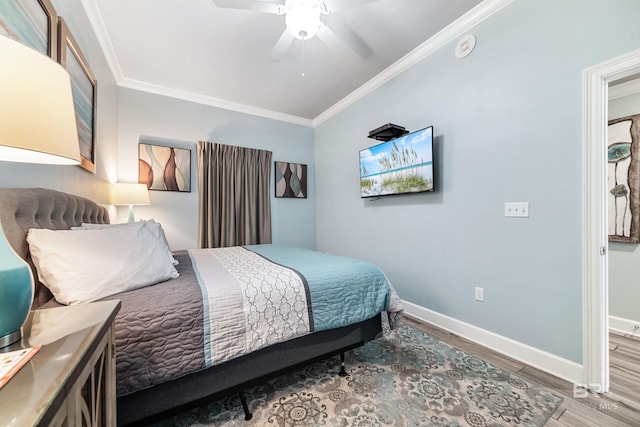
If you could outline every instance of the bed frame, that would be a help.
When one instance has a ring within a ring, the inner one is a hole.
[[[332,356],[341,355],[340,375],[346,375],[344,368],[344,353],[377,337],[382,331],[380,314],[367,321],[341,328],[318,332],[269,347],[192,374],[117,398],[117,412],[118,425],[139,424],[162,418],[190,407],[234,393],[239,393],[246,420],[252,417],[242,391],[247,388],[292,369]],[[0,222],[7,238],[17,253],[33,267],[26,240],[28,228],[66,229],[84,223],[109,223],[108,210],[88,199],[53,190],[39,188],[21,189],[0,189]],[[51,293],[40,283],[36,283],[33,308],[37,309],[52,299]]]

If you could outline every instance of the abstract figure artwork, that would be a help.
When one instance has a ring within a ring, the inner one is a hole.
[[[640,148],[640,114],[611,120],[608,123],[608,150],[607,154],[608,162],[608,203],[609,222],[608,227],[609,241],[617,242],[640,243],[640,197],[638,193],[640,182],[640,156],[637,152]]]
[[[149,190],[157,190],[187,192],[191,192],[191,179],[190,175],[191,163],[191,150],[140,143],[139,148],[139,183],[146,184]]]
[[[286,162],[279,162],[275,161],[275,196],[279,198],[307,198],[307,165],[303,164],[290,163]]]

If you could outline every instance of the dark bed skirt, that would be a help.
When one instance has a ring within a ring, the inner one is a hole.
[[[117,397],[118,425],[145,424],[155,419],[160,419],[204,402],[217,399],[263,382],[288,370],[350,350],[376,338],[382,331],[381,314],[360,323],[340,328],[318,332],[269,347],[195,373],[134,393]],[[335,370],[340,370],[338,361]]]

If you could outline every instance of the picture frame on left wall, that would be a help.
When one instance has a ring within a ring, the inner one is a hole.
[[[92,173],[96,173],[96,150],[95,137],[97,94],[97,81],[87,61],[63,18],[59,18],[58,27],[58,61],[70,74],[78,134],[81,159],[81,167]]]
[[[9,1],[1,0],[0,5],[0,35],[16,40],[55,60],[57,59],[57,14],[50,0],[15,0]]]

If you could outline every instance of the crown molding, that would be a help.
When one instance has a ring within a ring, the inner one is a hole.
[[[484,0],[484,1],[413,50],[331,107],[313,119],[313,127],[316,127],[400,74],[452,41],[459,37],[473,27],[486,19],[512,2],[514,0]]]
[[[313,120],[301,117],[224,100],[218,98],[149,83],[125,77],[123,73],[114,47],[110,38],[101,12],[96,0],[81,0],[82,4],[111,71],[118,86],[210,106],[305,126],[310,127],[316,127],[403,72],[512,2],[514,0],[485,0],[461,17],[361,86],[316,117]]]
[[[90,24],[100,45],[108,65],[117,84],[119,85],[124,78],[116,52],[107,31],[102,14],[96,0],[81,0],[82,5],[88,18]]]
[[[200,104],[271,119],[309,127],[313,127],[310,119],[251,106],[244,104],[236,103],[213,97],[163,86],[128,78],[123,78],[118,84],[120,87],[132,89],[163,96]]]

